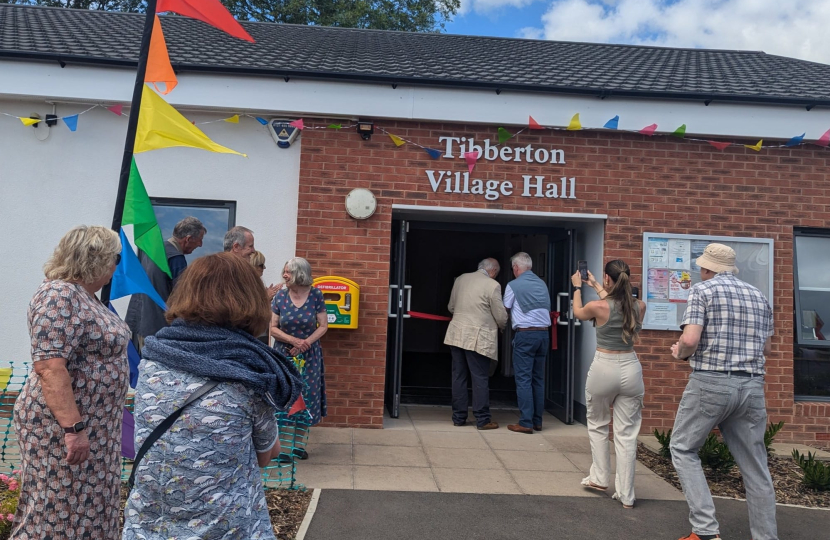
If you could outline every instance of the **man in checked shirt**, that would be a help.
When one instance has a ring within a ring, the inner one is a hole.
[[[670,348],[674,358],[689,361],[693,370],[678,409],[670,444],[672,459],[690,509],[690,519],[693,533],[681,540],[707,540],[720,538],[713,500],[697,453],[711,430],[718,426],[740,470],[745,485],[752,540],[777,540],[775,493],[768,467],[764,438],[767,420],[764,391],[765,356],[771,353],[770,337],[773,333],[772,311],[768,302],[758,289],[736,278],[735,252],[727,246],[714,243],[708,245],[696,262],[701,269],[702,282],[692,287],[681,326],[683,332],[678,342]]]

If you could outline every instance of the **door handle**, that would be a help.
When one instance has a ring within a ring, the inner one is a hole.
[[[390,284],[388,294],[388,308],[387,310],[389,318],[397,318],[397,314],[392,312],[393,290],[398,290],[398,285]]]
[[[560,314],[563,313],[561,306],[561,299],[564,297],[568,303],[568,310],[567,317],[564,321],[561,316],[558,321],[557,324],[561,326],[569,326],[569,321],[574,319],[572,303],[570,301],[570,297],[569,293],[565,292],[560,292],[557,296],[557,310]],[[581,326],[581,321],[575,319],[574,324],[576,326]]]
[[[406,292],[406,312],[408,313],[403,314],[403,318],[409,318],[411,317],[408,312],[411,310],[411,299],[412,285],[404,285],[404,289]]]

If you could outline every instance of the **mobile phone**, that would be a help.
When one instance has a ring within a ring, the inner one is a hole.
[[[639,288],[635,286],[636,287],[632,287],[632,296],[635,298],[639,298]]]
[[[584,282],[588,280],[588,276],[587,261],[581,260],[579,261],[578,262],[578,269],[580,273],[581,278]]]

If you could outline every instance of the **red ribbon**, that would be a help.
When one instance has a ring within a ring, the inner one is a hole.
[[[559,312],[550,312],[551,320],[551,350],[557,350],[558,348],[557,327],[560,314]]]
[[[408,313],[412,318],[429,320],[440,321],[452,321],[451,317],[440,316],[421,312],[411,311],[411,309]]]

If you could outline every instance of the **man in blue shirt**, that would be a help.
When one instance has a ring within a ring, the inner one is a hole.
[[[527,253],[519,252],[510,259],[515,279],[505,287],[504,306],[509,310],[515,335],[513,341],[513,360],[518,404],[521,414],[519,423],[506,426],[511,431],[532,435],[534,430],[541,431],[544,406],[544,382],[545,362],[550,344],[550,313],[551,303],[548,288],[544,281],[532,272],[532,259]]]

